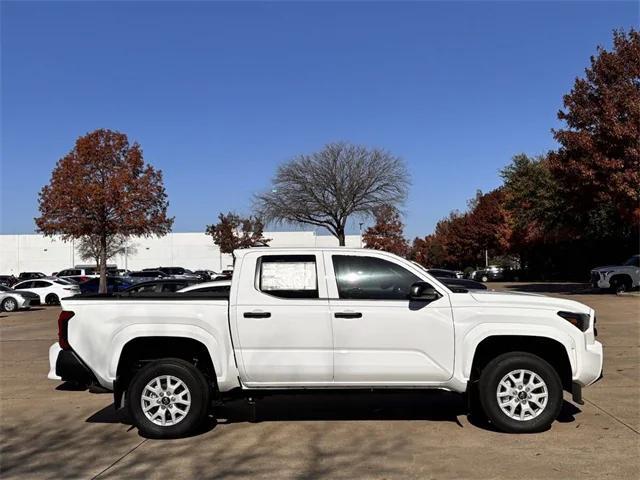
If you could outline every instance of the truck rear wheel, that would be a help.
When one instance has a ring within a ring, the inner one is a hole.
[[[562,406],[562,383],[555,369],[547,362],[538,356],[523,352],[511,352],[496,357],[482,371],[479,382],[480,400],[488,419],[500,430],[510,433],[529,433],[538,432],[548,429],[559,414]]]
[[[132,419],[143,436],[154,438],[172,438],[184,436],[194,431],[202,422],[207,413],[209,402],[209,388],[205,379],[201,372],[189,362],[179,359],[162,359],[149,364],[137,372],[130,384],[127,397],[127,402]]]

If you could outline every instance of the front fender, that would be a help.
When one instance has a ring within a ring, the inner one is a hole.
[[[577,370],[577,362],[576,345],[574,339],[569,335],[553,327],[542,325],[518,324],[490,323],[484,323],[471,329],[464,335],[460,349],[462,353],[461,364],[461,371],[462,377],[468,380],[471,375],[471,370],[476,350],[479,344],[484,340],[490,337],[503,336],[524,336],[548,338],[556,341],[563,345],[566,351],[571,367],[573,375]]]

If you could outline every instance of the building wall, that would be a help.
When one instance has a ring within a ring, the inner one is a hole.
[[[108,261],[120,267],[132,270],[160,266],[179,266],[192,269],[210,269],[216,271],[231,267],[232,263],[231,255],[221,253],[210,237],[202,233],[172,233],[160,238],[134,238],[131,242],[131,249],[126,254],[118,255]],[[0,274],[17,274],[23,271],[38,271],[48,274],[80,264],[91,264],[92,262],[81,259],[75,247],[75,242],[65,242],[58,238],[50,238],[39,235],[0,235]],[[326,247],[339,245],[335,237],[300,231],[302,232],[265,232],[265,238],[271,239],[269,245],[275,247]],[[351,235],[346,238],[347,247],[361,247],[360,235]]]

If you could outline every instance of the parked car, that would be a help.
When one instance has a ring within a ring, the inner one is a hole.
[[[14,275],[0,275],[0,285],[4,285],[5,286],[10,287],[19,281],[18,280]]]
[[[505,279],[504,270],[506,270],[502,267],[496,266],[489,266],[484,269],[473,271],[470,275],[470,279],[483,282],[494,281],[500,281]]]
[[[46,276],[44,273],[40,272],[21,272],[18,277],[18,281],[22,281],[26,280],[33,279],[45,278]]]
[[[64,270],[60,270],[55,276],[59,278],[72,277],[85,277],[89,278],[100,274],[101,273],[96,271],[95,267],[88,267],[86,268],[68,268]]]
[[[452,289],[483,290],[487,290],[487,286],[484,284],[473,280],[460,278],[442,277],[435,277],[440,281],[448,287]]]
[[[80,294],[79,286],[60,278],[43,278],[45,279],[29,280],[14,285],[15,291],[25,291],[37,294],[42,304],[53,305],[59,304],[61,299]]]
[[[193,292],[192,293],[198,292],[201,293],[229,293],[231,285],[231,280],[222,280],[218,281],[213,281],[194,284],[176,291],[179,293]]]
[[[185,279],[166,278],[136,283],[132,286],[124,290],[123,293],[128,294],[153,293],[161,293],[174,292],[198,282],[198,279]]]
[[[34,305],[40,304],[39,296],[28,292],[18,292],[6,286],[0,286],[0,311],[11,312],[21,309],[27,309]]]
[[[439,269],[431,268],[426,270],[432,275],[438,278],[462,278],[463,276],[462,272],[445,269]]]
[[[591,270],[591,283],[594,288],[608,289],[616,293],[620,293],[631,290],[636,287],[640,286],[640,255],[634,255],[628,259],[622,265],[597,267]]]
[[[134,285],[133,281],[125,277],[107,277],[107,293],[115,293],[124,291]],[[99,290],[100,278],[93,278],[80,284],[79,287],[82,294],[91,294],[98,293]]]
[[[564,388],[572,393],[574,402],[582,403],[581,390],[601,378],[603,359],[602,344],[595,340],[595,310],[573,300],[533,295],[476,290],[457,293],[411,262],[387,252],[343,247],[330,249],[258,248],[235,250],[235,269],[228,298],[181,293],[142,296],[80,297],[63,300],[59,321],[59,342],[50,346],[50,378],[97,384],[114,392],[115,409],[126,408],[141,434],[158,438],[182,436],[197,429],[217,400],[244,392],[249,399],[283,389],[406,388],[442,389],[467,394],[471,407],[481,409],[497,430],[518,433],[546,430],[560,413]]]
[[[128,278],[132,280],[134,283],[150,281],[158,279],[165,279],[170,278],[170,276],[158,270],[146,270],[142,271],[136,271],[128,273]]]
[[[180,267],[159,267],[155,269],[143,269],[143,271],[147,271],[156,270],[160,271],[169,276],[173,278],[186,279],[197,279],[200,277],[191,271],[187,269]]]
[[[207,282],[212,280],[212,274],[210,271],[206,270],[195,270],[193,273],[198,276],[198,278],[202,281]]]

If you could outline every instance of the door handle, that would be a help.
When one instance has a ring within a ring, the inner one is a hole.
[[[338,312],[334,313],[334,318],[343,318],[347,319],[360,318],[362,317],[362,313],[358,312]]]
[[[244,312],[243,316],[245,317],[243,318],[270,318],[272,313],[268,312]]]

